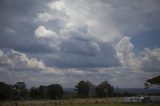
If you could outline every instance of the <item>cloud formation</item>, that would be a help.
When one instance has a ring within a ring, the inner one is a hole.
[[[50,38],[56,36],[58,35],[54,32],[48,29],[47,30],[44,26],[40,26],[35,30],[35,34],[37,38]]]
[[[60,83],[67,87],[73,86],[78,81],[82,79],[86,80],[90,80],[96,83],[107,79],[115,85],[118,83],[121,87],[143,87],[143,82],[147,79],[159,74],[160,67],[160,50],[159,52],[160,44],[158,43],[154,44],[154,39],[159,39],[160,27],[159,23],[160,17],[160,2],[157,0],[152,1],[150,0],[121,0],[123,1],[115,0],[86,0],[81,0],[77,1],[71,0],[48,0],[39,2],[35,0],[32,1],[18,0],[13,1],[9,0],[0,0],[0,15],[1,19],[0,32],[1,30],[0,39],[0,80],[10,82],[22,80],[26,81],[32,85],[48,84],[53,82]],[[145,39],[147,35],[151,37],[153,33],[157,36],[153,39],[153,44],[146,44],[149,46],[143,46],[138,43],[135,44],[135,36],[144,40],[140,43],[146,45]],[[138,49],[140,45],[142,49]]]

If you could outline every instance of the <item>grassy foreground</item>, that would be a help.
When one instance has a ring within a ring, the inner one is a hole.
[[[0,106],[160,106],[160,104],[149,104],[133,103],[124,103],[123,100],[122,102],[123,98],[117,98],[119,99],[115,98],[88,98],[86,99],[76,99],[60,100],[45,100],[47,101],[41,100],[31,100],[25,101],[27,100],[21,101],[0,101]]]
[[[95,104],[97,103],[91,104],[93,103],[89,104],[83,104],[79,103],[75,104],[62,104],[48,103],[47,104],[43,103],[38,103],[40,102],[34,103],[36,102],[32,103],[28,103],[30,104],[23,102],[25,103],[19,103],[17,104],[16,102],[12,103],[14,102],[11,103],[7,102],[9,103],[5,102],[7,103],[0,103],[0,106],[160,106],[160,104],[139,104],[133,103],[135,104],[131,103],[133,104],[129,103],[131,104],[124,103],[126,104],[117,104],[105,103],[101,103]]]
[[[67,106],[146,106],[146,104],[75,104],[77,105],[73,104],[75,105],[64,105]],[[148,104],[148,106],[160,106],[160,104]]]

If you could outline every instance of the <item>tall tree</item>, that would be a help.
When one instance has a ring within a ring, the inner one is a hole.
[[[15,91],[16,91],[14,96],[16,100],[17,99],[26,99],[28,95],[28,91],[24,82],[18,82],[14,85]]]
[[[108,97],[113,95],[114,91],[113,87],[106,81],[104,81],[100,83],[96,88],[96,93],[98,97]]]
[[[60,99],[63,95],[64,92],[62,86],[58,84],[52,84],[48,86],[48,90],[47,93],[50,99]]]
[[[4,82],[0,82],[0,100],[5,100],[12,99],[14,91],[13,88],[13,86],[5,83]]]
[[[38,88],[33,87],[30,89],[29,96],[33,99],[39,99],[39,92]]]
[[[88,81],[81,81],[76,84],[78,85],[75,85],[75,89],[76,88],[75,90],[77,91],[79,97],[87,97],[89,94],[92,83]]]
[[[39,86],[38,90],[39,92],[39,97],[42,99],[47,99],[48,97],[47,93],[48,89],[48,87],[46,86],[41,86],[43,85]]]

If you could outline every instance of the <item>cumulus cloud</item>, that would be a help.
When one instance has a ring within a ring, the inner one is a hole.
[[[55,1],[53,2],[48,4],[48,5],[51,9],[62,10],[64,9],[64,5],[66,5],[61,1]]]
[[[11,50],[4,52],[1,50],[0,51],[0,66],[8,66],[4,68],[6,68],[6,72],[9,69],[16,71],[18,70],[21,71],[28,71],[26,70],[33,71],[38,71],[42,73],[51,73],[57,75],[63,75],[63,71],[62,73],[59,69],[58,71],[58,68],[46,66],[44,62],[41,60],[39,60],[35,58],[29,58],[26,54],[18,52],[14,50]]]
[[[140,59],[142,64],[142,68],[141,66],[142,70],[146,71],[155,72],[159,72],[160,70],[160,49],[158,48],[153,49],[145,48],[141,55],[141,59]]]
[[[124,2],[116,1],[109,1],[111,0],[101,2],[97,0],[93,2],[94,1],[84,1],[82,0],[75,2],[71,0],[70,1],[60,0],[59,1],[55,1],[48,3],[48,6],[51,10],[50,15],[54,14],[57,18],[55,18],[59,20],[64,22],[64,28],[76,28],[82,26],[88,26],[88,30],[87,32],[98,39],[104,42],[111,42],[116,40],[125,34],[132,35],[136,35],[132,33],[135,33],[153,28],[158,28],[157,25],[158,20],[157,13],[160,10],[158,1],[152,2],[148,1],[144,3],[143,2],[145,1],[122,1]],[[56,14],[62,14],[63,19],[59,17],[60,16]],[[152,14],[152,17],[147,17],[149,14]],[[150,22],[150,20],[154,20],[154,22]]]
[[[7,57],[3,51],[1,49],[0,51],[0,65],[2,66],[6,66],[10,65],[13,66],[13,65],[12,61],[8,58]]]
[[[44,13],[40,13],[39,12],[38,17],[41,21],[45,21],[45,22],[53,20],[54,18],[52,15],[46,12]]]
[[[39,61],[35,58],[33,58],[29,59],[26,55],[26,54],[18,52],[14,50],[11,50],[6,53],[4,53],[1,49],[0,52],[0,59],[1,57],[0,63],[4,65],[5,66],[9,66],[10,69],[16,69],[14,70],[18,69],[16,70],[22,69],[20,70],[26,69],[24,70],[29,69],[41,70],[45,68],[45,66],[43,62],[41,61]]]
[[[151,48],[143,48],[145,49],[141,52],[137,54],[134,51],[134,47],[131,42],[129,37],[125,37],[123,38],[118,42],[116,46],[116,50],[118,54],[119,59],[122,65],[123,66],[127,67],[131,69],[134,69],[136,71],[141,71],[141,70],[145,72],[150,71],[150,72],[159,71],[160,69],[159,64],[160,66],[160,52],[159,48],[149,49]]]
[[[43,26],[39,26],[35,31],[35,34],[37,38],[49,38],[57,36],[56,32],[52,31],[53,30],[45,29],[47,28]]]
[[[81,29],[82,26],[87,26],[88,30],[87,28],[86,34],[87,33],[93,37],[100,40],[104,42],[111,42],[117,39],[121,36],[120,32],[118,31],[112,22],[112,20],[110,17],[110,13],[111,9],[110,5],[107,5],[97,1],[92,3],[89,2],[91,1],[87,1],[86,4],[84,1],[80,1],[76,2],[70,1],[67,2],[63,0],[59,0],[61,1],[55,1],[48,3],[48,6],[50,10],[50,12],[39,13],[38,18],[39,18],[44,21],[55,20],[55,19],[63,23],[63,25],[59,30],[59,32],[63,32],[67,30],[70,31],[77,29]],[[107,14],[103,14],[102,11],[104,9],[108,9]],[[92,5],[90,6],[86,5],[88,4]],[[94,11],[91,10],[94,8]],[[82,4],[84,8],[82,8]],[[95,14],[97,14],[96,16],[95,18]],[[95,4],[99,3],[98,4],[98,5]],[[100,8],[103,7],[105,8]]]
[[[44,12],[42,16],[50,16],[46,22],[51,21],[57,20],[63,23],[61,27],[57,30],[60,35],[59,41],[58,50],[57,54],[58,58],[50,55],[47,63],[51,65],[52,64],[58,67],[66,67],[70,68],[73,67],[84,68],[99,67],[98,71],[97,69],[97,75],[101,75],[98,73],[102,72],[106,73],[110,75],[110,79],[114,80],[114,77],[118,77],[123,79],[123,75],[120,73],[126,73],[131,74],[130,77],[131,78],[137,77],[139,80],[146,79],[141,77],[137,75],[149,76],[149,74],[144,75],[146,71],[142,71],[144,62],[145,55],[141,56],[141,54],[135,54],[135,48],[131,41],[132,35],[137,35],[135,34],[140,32],[146,30],[151,27],[154,28],[153,26],[157,26],[157,20],[153,21],[151,26],[149,18],[145,17],[151,13],[152,13],[152,20],[156,18],[157,13],[160,9],[155,2],[150,4],[148,0],[145,6],[141,1],[125,1],[121,2],[117,1],[103,1],[99,2],[98,0],[94,1],[84,1],[82,0],[75,2],[71,0],[66,2],[65,0],[60,0],[58,1],[54,1],[47,4],[48,8],[51,12]],[[151,5],[151,8],[145,9],[147,5]],[[115,70],[117,76],[112,76]],[[145,59],[150,65],[149,59]],[[103,66],[105,71],[101,71]],[[91,72],[91,75],[96,74],[93,72]],[[146,54],[145,51],[144,49],[143,54]],[[121,66],[118,65],[120,61]],[[116,71],[118,66],[118,71]],[[134,22],[132,21],[134,18]]]
[[[126,37],[121,38],[121,40],[119,41],[115,47],[120,61],[122,65],[123,66],[131,68],[134,68],[136,70],[138,68],[139,68],[140,63],[137,58],[135,53],[134,52],[134,47],[130,40],[130,37],[124,36]]]
[[[67,69],[52,67],[46,66],[44,62],[35,58],[29,58],[26,54],[18,52],[14,50],[10,50],[6,51],[0,50],[0,74],[0,80],[3,81],[5,80],[6,81],[10,83],[14,83],[17,81],[24,81],[31,84],[39,85],[41,83],[49,83],[58,82],[62,83],[65,81],[62,76],[66,75],[66,78],[73,77],[71,76],[76,76],[78,81],[80,76],[85,75],[87,74],[82,70],[74,68],[67,68]],[[14,78],[12,77],[10,76],[14,76]]]
[[[121,1],[117,0],[86,0],[80,0],[76,1],[72,0],[50,0],[39,2],[35,1],[16,1],[12,2],[9,0],[2,0],[0,3],[0,8],[1,16],[0,23],[1,21],[0,30],[1,33],[0,38],[0,80],[9,81],[17,81],[27,79],[28,82],[36,84],[46,84],[55,82],[63,84],[66,86],[70,86],[82,79],[86,80],[90,80],[96,83],[99,81],[107,79],[116,85],[118,80],[121,85],[127,87],[143,86],[143,82],[147,79],[155,75],[159,74],[159,48],[146,48],[141,51],[135,52],[138,46],[134,45],[132,41],[133,36],[140,36],[141,32],[159,30],[160,11],[159,0],[150,1],[152,0],[130,0],[132,1],[124,0]],[[15,75],[15,78],[11,77]],[[143,38],[145,39],[145,34]]]

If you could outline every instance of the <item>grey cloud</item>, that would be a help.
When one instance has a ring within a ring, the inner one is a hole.
[[[75,38],[74,36],[72,39],[72,37],[68,40],[64,41],[59,45],[60,47],[60,49],[62,52],[71,53],[82,55],[94,56],[99,52],[101,51],[99,46],[100,45],[95,42],[91,40],[89,40],[79,37]]]
[[[119,29],[122,33],[129,35],[134,35],[141,32],[141,31],[152,30],[159,30],[160,27],[158,23],[160,22],[160,17],[159,13],[160,9],[160,4],[159,0],[152,0],[154,1],[148,0],[124,0],[120,1],[116,0],[112,1],[113,0],[102,0],[107,4],[108,4],[112,7],[113,11],[111,12],[114,23]]]
[[[57,52],[58,59],[57,57],[55,58],[51,55],[47,58],[48,64],[53,65],[59,67],[75,67],[79,68],[88,67],[105,67],[118,66],[119,64],[119,60],[118,60],[116,52],[114,48],[108,43],[102,43],[90,40],[85,40],[73,38],[71,36],[71,38],[67,40],[62,42],[59,48],[61,49],[59,50],[61,51]]]

